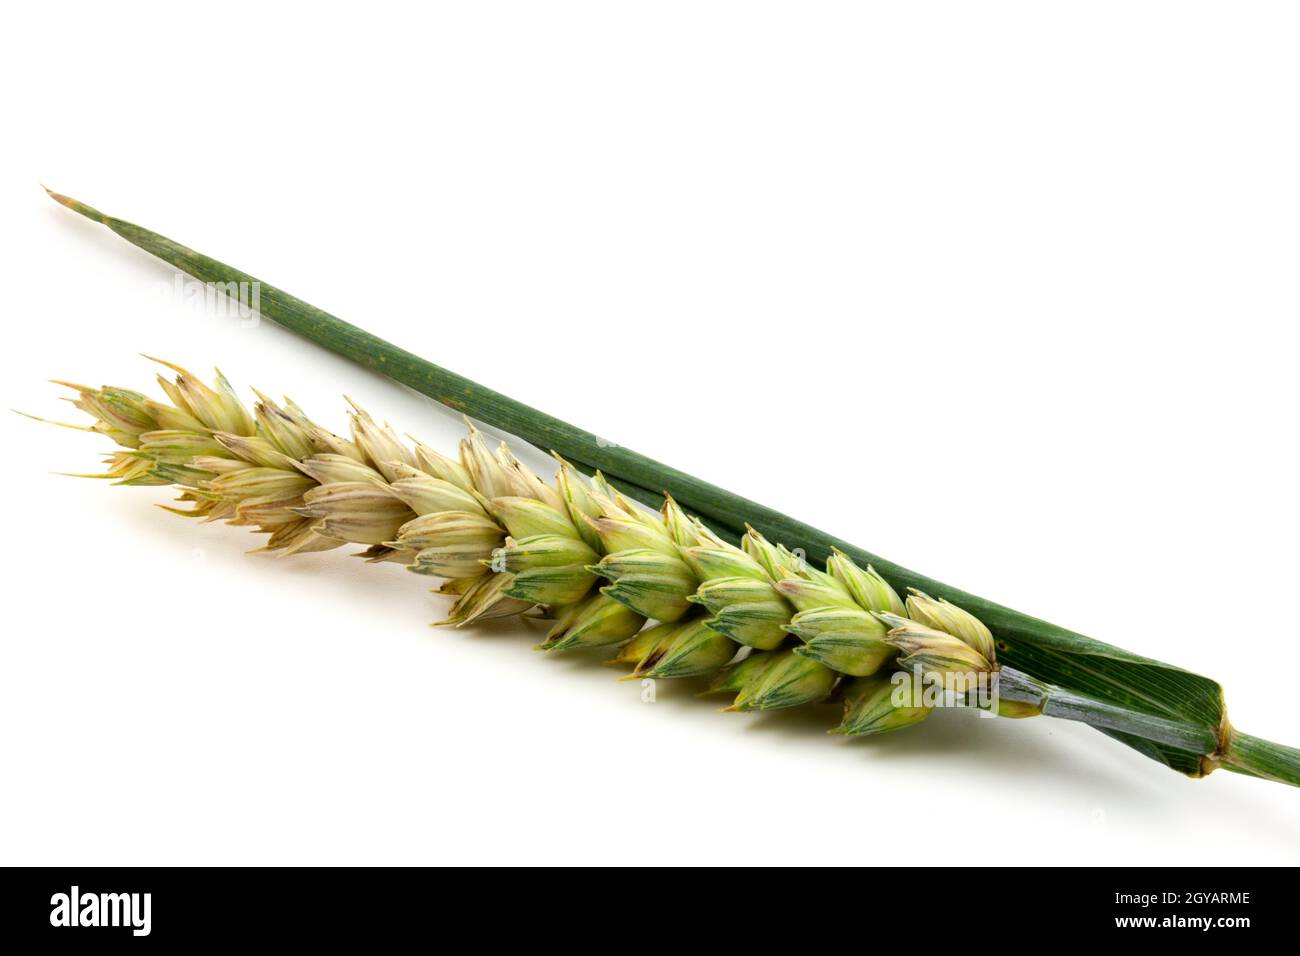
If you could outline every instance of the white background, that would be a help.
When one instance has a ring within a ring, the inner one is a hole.
[[[1300,33],[1292,4],[642,4],[305,5],[5,6],[0,27],[6,130],[0,161],[0,260],[6,292],[2,403],[66,419],[50,377],[150,388],[149,352],[295,398],[326,424],[342,428],[344,391],[403,428],[450,448],[459,424],[432,404],[265,324],[249,329],[176,299],[168,268],[47,200],[38,181],[220,257],[477,380],[973,592],[1223,681],[1238,728],[1300,745],[1293,670],[1298,647],[1296,462]],[[1191,782],[1080,725],[945,713],[905,733],[857,743],[823,736],[834,714],[734,716],[661,681],[656,704],[594,662],[534,654],[535,631],[434,632],[443,607],[423,579],[332,553],[285,561],[245,555],[258,542],[242,529],[192,524],[154,508],[167,494],[51,475],[93,469],[105,440],[3,417],[4,616],[0,679],[0,863],[926,863],[995,861],[1010,846],[1018,863],[1295,863],[1300,857],[1296,791],[1224,773]]]

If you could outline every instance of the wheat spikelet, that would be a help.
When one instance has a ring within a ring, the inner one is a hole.
[[[632,665],[632,678],[709,677],[707,692],[734,694],[729,710],[776,710],[840,697],[846,709],[837,733],[860,735],[897,729],[925,718],[932,708],[922,700],[898,699],[890,673],[914,668],[930,677],[989,672],[998,668],[992,636],[980,621],[955,606],[917,592],[902,599],[880,575],[836,552],[820,570],[750,529],[737,548],[682,511],[670,497],[657,515],[625,499],[598,474],[588,480],[561,459],[555,485],[545,483],[503,445],[492,450],[472,424],[454,460],[421,443],[409,444],[353,403],[347,439],[316,425],[293,401],[275,402],[260,393],[250,412],[219,371],[213,387],[173,364],[174,378],[158,377],[167,402],[124,389],[73,385],[76,406],[96,419],[92,429],[113,439],[122,449],[109,456],[104,476],[130,485],[177,485],[179,514],[252,527],[269,536],[264,549],[289,555],[358,544],[369,561],[399,561],[412,572],[446,579],[438,590],[455,600],[444,624],[457,626],[536,611],[555,622],[540,647],[551,652],[618,645],[610,662]]]

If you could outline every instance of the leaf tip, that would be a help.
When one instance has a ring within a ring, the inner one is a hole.
[[[41,184],[41,186],[53,200],[70,209],[88,218],[101,222],[106,222],[106,217],[96,209],[65,195],[56,192]]]

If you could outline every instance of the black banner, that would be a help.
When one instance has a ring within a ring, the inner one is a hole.
[[[0,916],[5,940],[45,944],[72,941],[140,947],[160,943],[212,943],[285,940],[330,943],[408,939],[437,925],[463,921],[462,932],[488,930],[494,945],[547,933],[553,942],[558,920],[573,921],[581,914],[621,922],[626,933],[664,936],[695,927],[706,914],[701,902],[713,898],[719,921],[734,920],[748,906],[761,905],[764,923],[785,913],[811,933],[810,920],[827,919],[828,942],[860,926],[909,938],[915,946],[951,947],[958,940],[1003,940],[1000,946],[1018,949],[1015,939],[1060,938],[1184,944],[1194,938],[1228,946],[1246,942],[1253,933],[1286,934],[1292,924],[1290,870],[1203,868],[1135,869],[887,868],[860,874],[832,871],[815,876],[819,893],[834,892],[838,901],[832,916],[812,901],[807,875],[765,875],[669,870],[590,877],[578,871],[547,874],[481,869],[451,874],[435,869],[48,868],[5,870]],[[744,888],[762,886],[764,899],[747,899]],[[674,900],[686,908],[674,914]]]

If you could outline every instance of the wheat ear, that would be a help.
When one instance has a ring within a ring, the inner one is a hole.
[[[1002,717],[1059,716],[1203,754],[1215,753],[1216,739],[1201,726],[1135,712],[1064,690],[998,664],[993,635],[966,610],[912,589],[904,600],[882,576],[835,551],[821,570],[749,528],[737,548],[667,499],[658,515],[625,499],[597,473],[588,480],[561,459],[555,486],[545,483],[503,445],[493,451],[472,424],[454,460],[417,441],[411,447],[353,403],[349,439],[314,424],[292,400],[276,403],[260,393],[250,412],[219,371],[213,387],[166,361],[175,378],[158,377],[166,402],[130,390],[59,382],[77,392],[72,404],[95,418],[90,429],[118,443],[100,477],[131,485],[179,486],[177,514],[250,526],[270,536],[262,550],[290,555],[358,544],[369,561],[397,561],[416,573],[445,579],[438,591],[455,599],[444,625],[458,626],[535,611],[554,623],[540,647],[549,652],[614,647],[609,663],[631,665],[634,678],[708,678],[707,692],[734,695],[728,711],[777,710],[834,699],[843,702],[844,717],[833,733],[860,736],[897,730],[924,720],[938,703],[968,698],[972,681],[990,677],[1001,690],[992,703]],[[1290,762],[1294,751],[1258,741],[1271,749]]]
[[[247,526],[269,535],[264,550],[295,554],[357,544],[370,561],[399,561],[413,572],[446,579],[438,590],[455,599],[445,624],[457,626],[537,610],[555,621],[540,648],[550,651],[621,645],[611,660],[632,665],[633,678],[709,677],[708,692],[735,694],[730,710],[776,710],[842,696],[847,706],[840,733],[861,734],[897,729],[927,717],[930,706],[892,703],[888,673],[899,667],[940,675],[990,672],[997,667],[992,636],[977,619],[952,605],[915,592],[904,601],[881,576],[836,553],[822,571],[751,530],[736,548],[668,500],[659,515],[627,500],[597,474],[589,480],[561,460],[554,487],[537,476],[503,445],[492,451],[472,424],[454,460],[419,442],[409,445],[355,404],[350,408],[350,439],[317,426],[292,400],[277,403],[260,393],[250,412],[219,371],[212,387],[179,366],[163,362],[175,375],[158,377],[166,402],[126,389],[65,384],[77,391],[72,403],[96,419],[91,429],[111,437],[122,449],[109,456],[103,476],[128,485],[175,485],[182,488],[175,513]]]

